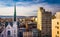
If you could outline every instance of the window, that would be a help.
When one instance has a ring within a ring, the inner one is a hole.
[[[59,26],[55,26],[55,28],[59,29]]]
[[[59,31],[57,31],[57,34],[59,34]]]
[[[9,30],[7,33],[9,36],[11,34]]]
[[[56,37],[59,37],[57,34]]]
[[[59,22],[57,22],[57,25],[59,25]]]

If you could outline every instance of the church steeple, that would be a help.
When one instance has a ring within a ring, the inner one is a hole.
[[[16,2],[14,5],[14,21],[16,21]]]

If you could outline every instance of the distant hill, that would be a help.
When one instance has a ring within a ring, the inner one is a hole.
[[[17,16],[17,18],[23,18],[30,17],[28,18],[34,17],[38,17],[36,16]],[[0,18],[13,18],[13,16],[0,16]]]

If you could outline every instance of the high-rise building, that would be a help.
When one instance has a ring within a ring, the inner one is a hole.
[[[42,7],[40,7],[37,14],[37,29],[41,31],[41,37],[51,37],[51,19],[52,13],[48,11],[44,11],[46,10]]]
[[[55,17],[56,18],[52,19],[52,37],[60,37],[60,12],[56,12]]]

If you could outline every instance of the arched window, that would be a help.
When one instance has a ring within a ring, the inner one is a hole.
[[[11,32],[9,31],[7,33],[9,37],[11,34]]]

